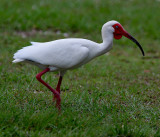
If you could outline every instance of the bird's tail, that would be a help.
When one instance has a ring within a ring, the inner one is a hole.
[[[24,59],[16,59],[11,62],[15,63],[18,63],[24,61]]]

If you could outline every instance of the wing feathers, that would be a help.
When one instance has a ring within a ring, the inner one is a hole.
[[[50,46],[45,45],[45,47],[42,43],[42,45],[36,46],[31,46],[25,47],[15,53],[13,58],[16,59],[12,62],[17,63],[26,60],[31,60],[38,63],[45,65],[49,65],[54,66],[60,68],[69,68],[75,66],[76,66],[82,62],[86,59],[89,53],[89,52],[88,48],[84,47],[81,45],[71,45],[73,46],[57,45]]]

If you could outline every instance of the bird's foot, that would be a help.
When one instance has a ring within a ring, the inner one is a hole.
[[[56,100],[56,95],[53,94],[53,102],[57,101]],[[59,90],[55,90],[59,93],[60,95],[60,91]]]
[[[60,95],[54,95],[53,98],[53,102],[57,101],[56,102],[56,106],[60,112],[61,108],[61,100]]]
[[[61,98],[59,98],[60,99],[57,99],[56,106],[60,112],[61,110]]]

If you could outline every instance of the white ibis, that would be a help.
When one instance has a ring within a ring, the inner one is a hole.
[[[98,43],[85,39],[77,38],[73,38],[61,39],[49,42],[40,43],[38,42],[31,42],[31,45],[23,48],[19,50],[15,53],[13,58],[14,58],[13,62],[16,63],[21,62],[25,62],[30,63],[37,66],[42,69],[44,70],[36,75],[37,80],[43,84],[45,86],[52,92],[54,96],[53,101],[56,99],[56,105],[60,111],[61,107],[60,88],[62,80],[62,79],[66,71],[69,70],[77,68],[87,63],[96,57],[97,57],[111,50],[113,41],[113,38],[118,39],[119,39],[123,36],[124,36],[136,43],[140,49],[144,57],[144,52],[141,46],[136,39],[131,36],[128,32],[126,32],[120,23],[116,21],[110,21],[106,23],[105,23],[102,28],[102,37],[103,41],[102,43]],[[52,72],[59,71],[60,73],[59,80],[56,89],[54,89],[48,84],[41,79],[41,76],[47,72],[51,72],[49,71],[54,71]]]

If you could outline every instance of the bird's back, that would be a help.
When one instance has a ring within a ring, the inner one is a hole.
[[[83,64],[84,60],[87,61],[85,60],[89,59],[90,54],[90,50],[95,48],[96,46],[97,48],[97,43],[93,42],[89,40],[83,39],[77,39],[71,38],[73,39],[62,39],[49,42],[42,43],[36,42],[31,42],[32,44],[33,45],[29,46],[23,48],[17,52],[15,53],[13,58],[16,59],[12,62],[19,62],[28,60],[44,65],[53,66],[59,68],[71,68],[76,66],[80,64]]]

